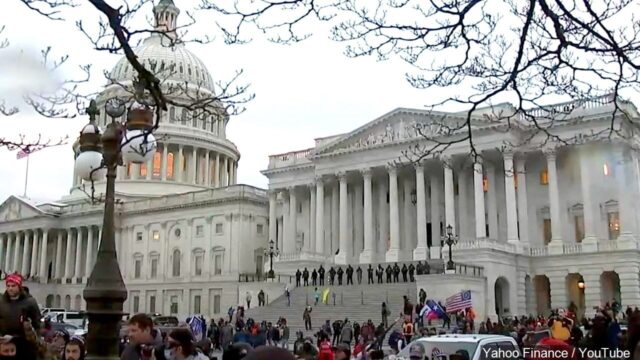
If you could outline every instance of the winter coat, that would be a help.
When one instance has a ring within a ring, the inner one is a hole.
[[[350,325],[348,325],[348,324],[344,326],[341,332],[340,338],[342,342],[348,342],[350,343],[353,337],[353,331]]]
[[[121,360],[138,360],[142,359],[141,353],[141,349],[140,344],[129,343],[126,346],[121,355]],[[161,347],[163,344],[162,336],[159,330],[155,329],[152,329],[151,335],[153,339],[149,342],[144,345],[150,345],[154,347]]]
[[[40,310],[36,301],[32,296],[21,293],[16,300],[11,300],[6,292],[0,298],[0,330],[2,334],[17,335],[23,337],[25,336],[23,324],[19,321],[22,315],[31,320],[31,324],[37,333],[41,325],[41,317]]]

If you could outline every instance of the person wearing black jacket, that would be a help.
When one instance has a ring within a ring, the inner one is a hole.
[[[306,267],[305,267],[303,272],[302,275],[304,281],[303,284],[305,286],[309,286],[309,282],[308,281],[309,277],[309,273]]]
[[[398,266],[397,262],[396,262],[393,268],[393,282],[395,283],[399,282],[400,267]]]
[[[314,268],[311,274],[312,284],[313,286],[317,286],[317,277],[318,275],[316,269]]]
[[[41,314],[36,300],[23,289],[23,280],[20,274],[8,274],[5,279],[6,291],[0,298],[0,328],[1,334],[15,336],[16,342],[17,357],[21,359],[27,359],[36,358],[35,350],[26,340],[24,322],[30,322],[35,332],[38,333],[41,325]]]
[[[373,273],[374,271],[370,263],[369,266],[367,269],[368,280],[368,284],[373,284],[374,282],[373,277]]]
[[[413,264],[411,263],[408,268],[409,276],[409,278],[411,282],[415,282],[414,271],[415,273],[415,268]]]
[[[403,283],[404,281],[406,284],[407,280],[408,269],[406,265],[407,264],[403,264],[403,266],[401,270],[403,279]]]
[[[377,278],[378,280],[378,284],[382,284],[383,282],[384,269],[383,268],[381,264],[379,264],[376,271]]]
[[[324,285],[324,279],[325,271],[322,265],[321,264],[318,270],[319,285],[322,286]]]
[[[346,285],[350,285],[349,284],[353,285],[353,273],[354,271],[350,264],[347,268],[346,271]]]
[[[341,267],[338,267],[337,276],[338,274],[338,285],[342,285],[342,280],[344,272]]]
[[[357,279],[359,285],[361,284],[362,280],[362,270],[360,266],[359,265],[356,271]]]
[[[391,283],[392,281],[392,275],[393,271],[390,265],[388,265],[385,271],[386,273],[386,281],[387,283]]]
[[[334,283],[336,272],[334,268],[332,266],[328,272],[329,274],[329,283],[332,287],[334,284]]]
[[[295,274],[296,280],[296,286],[298,287],[300,286],[300,282],[302,274],[298,268]]]

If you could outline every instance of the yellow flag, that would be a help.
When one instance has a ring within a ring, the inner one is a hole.
[[[325,304],[327,304],[329,296],[330,290],[331,289],[327,288],[323,290],[322,295],[322,302]]]

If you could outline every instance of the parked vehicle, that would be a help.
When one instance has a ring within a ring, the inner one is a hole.
[[[515,340],[511,337],[500,335],[458,334],[448,334],[439,336],[425,337],[416,340],[410,343],[398,353],[397,358],[402,359],[409,359],[411,344],[420,343],[425,350],[425,358],[436,360],[445,360],[449,359],[449,355],[455,354],[459,354],[470,360],[482,360],[486,359],[497,358],[489,352],[498,350],[503,351],[499,358],[503,360],[514,360],[519,359],[519,349]],[[504,356],[505,353],[514,356]]]
[[[52,317],[52,322],[64,323],[71,324],[75,325],[81,328],[86,328],[87,317],[85,312],[79,312],[67,311],[65,312],[56,314],[54,319]]]

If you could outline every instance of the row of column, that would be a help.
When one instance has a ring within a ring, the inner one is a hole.
[[[67,229],[32,229],[0,234],[0,268],[6,273],[18,272],[27,277],[37,277],[43,281],[47,279],[49,275],[48,265],[51,260],[53,264],[51,276],[55,278],[67,279],[88,277],[95,263],[100,239],[102,235],[102,228],[95,226],[87,226]],[[52,259],[48,259],[49,238],[53,239],[52,243],[55,247],[55,253]]]

